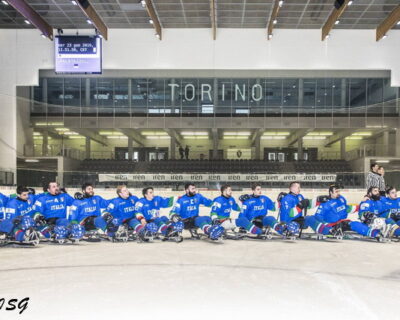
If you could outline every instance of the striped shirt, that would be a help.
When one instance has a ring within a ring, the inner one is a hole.
[[[367,190],[372,187],[380,188],[381,183],[380,178],[382,177],[378,174],[372,171],[371,171],[367,174],[366,181],[366,188]]]

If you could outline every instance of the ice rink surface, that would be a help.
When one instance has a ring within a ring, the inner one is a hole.
[[[0,298],[10,299],[30,297],[28,307],[20,316],[18,310],[5,311],[5,305],[0,310],[0,319],[69,319],[164,319],[265,319],[269,317],[304,319],[399,319],[398,304],[400,300],[400,243],[396,241],[388,243],[354,240],[308,240],[290,241],[278,239],[268,240],[226,240],[222,243],[186,239],[181,243],[155,241],[151,243],[117,243],[107,242],[58,245],[45,243],[33,248],[13,247],[0,247]],[[202,208],[202,214],[207,214],[207,208]]]
[[[378,243],[367,241],[346,240],[340,241],[319,241],[305,240],[292,242],[279,240],[227,240],[222,243],[212,243],[201,240],[186,240],[181,243],[166,242],[142,243],[113,243],[109,242],[95,243],[82,242],[76,245],[43,244],[34,248],[1,248],[0,284],[2,298],[30,298],[28,308],[20,315],[15,311],[0,311],[0,319],[117,319],[121,317],[134,319],[243,319],[275,317],[294,317],[300,319],[367,319],[398,318],[398,303],[400,296],[400,243]]]

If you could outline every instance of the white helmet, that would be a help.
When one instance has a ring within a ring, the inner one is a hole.
[[[385,228],[386,224],[385,219],[383,218],[376,218],[371,222],[370,226],[372,229],[383,230]]]

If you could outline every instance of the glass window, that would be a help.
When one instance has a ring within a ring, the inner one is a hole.
[[[128,91],[128,79],[115,79],[114,82],[114,93],[113,97],[114,99],[115,113],[122,116],[130,114],[130,105]]]
[[[171,114],[173,110],[172,110],[170,106],[166,107],[166,103],[165,80],[163,79],[148,79],[148,112],[149,116],[162,116],[166,114]]]
[[[383,91],[384,107],[383,105],[385,115],[396,115],[398,114],[397,107],[397,102],[396,100],[398,87],[392,87],[390,84],[390,79],[386,78],[387,79],[383,79]]]
[[[39,78],[39,85],[33,87],[33,94],[32,113],[46,113],[46,101],[44,101],[43,91],[44,89],[43,78]]]
[[[266,100],[266,113],[270,115],[281,115],[282,111],[282,109],[281,111],[283,101],[282,100],[283,91],[282,86],[282,79],[276,79],[270,78],[272,79],[266,79],[265,83],[265,87],[266,93],[265,92]]]
[[[383,112],[383,79],[379,78],[375,78],[371,79],[367,79],[367,110],[368,114],[381,115]]]
[[[147,79],[132,79],[131,82],[132,86],[131,90],[132,92],[131,101],[131,105],[132,115],[143,115],[147,114],[147,97],[148,83]]]
[[[81,79],[79,78],[65,78],[64,81],[64,112],[67,114],[80,114],[81,100]]]
[[[95,100],[97,100],[98,110],[99,114],[110,114],[114,112],[114,79],[102,78],[98,78],[97,81],[97,93],[95,96]]]
[[[299,87],[299,80],[297,79],[283,79],[283,113],[286,114],[296,114],[297,116],[298,111],[298,107],[299,103],[298,99]]]
[[[48,109],[48,113],[58,115],[58,114],[62,115],[63,113],[64,95],[64,89],[63,85],[64,83],[64,79],[62,78],[48,78],[47,81],[47,89]]]
[[[317,99],[317,80],[315,79],[303,79],[303,105],[300,111],[300,114],[315,114],[316,103]]]
[[[217,104],[214,112],[218,115],[230,116],[232,112],[233,87],[233,83],[232,79],[218,79],[218,99]],[[214,104],[202,104],[202,112],[206,115],[208,111],[212,111]]]
[[[264,116],[265,112],[265,106],[266,102],[265,95],[265,83],[264,79],[250,79],[249,82],[249,98],[250,114],[256,116]]]

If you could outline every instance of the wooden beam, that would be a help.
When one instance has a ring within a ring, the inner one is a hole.
[[[102,36],[105,40],[108,40],[108,29],[107,27],[88,0],[76,0],[77,3],[81,10],[92,23],[97,30]]]
[[[211,26],[212,30],[213,40],[216,40],[216,0],[210,0],[210,10]]]
[[[43,35],[51,40],[53,40],[53,28],[33,9],[23,0],[7,0],[8,3],[17,11],[23,16],[33,25],[42,32]]]
[[[400,5],[399,5],[385,18],[387,19],[383,20],[381,24],[377,27],[376,32],[376,41],[378,41],[384,37],[388,31],[394,27],[400,20]]]
[[[272,39],[274,24],[275,26],[274,21],[278,19],[277,18],[279,11],[281,7],[279,4],[280,2],[279,0],[275,0],[274,3],[273,9],[271,14],[267,29],[267,38],[268,40]],[[282,2],[283,4],[283,1]]]
[[[161,24],[156,13],[152,0],[144,0],[146,4],[146,7],[145,5],[148,14],[153,23],[152,23],[154,28],[156,32],[156,36],[157,36],[159,40],[162,40],[162,29]]]
[[[337,10],[334,6],[327,20],[322,28],[322,33],[321,40],[323,41],[326,39],[336,22],[344,12],[348,6],[350,0],[345,0],[345,1],[342,6],[338,9]]]

